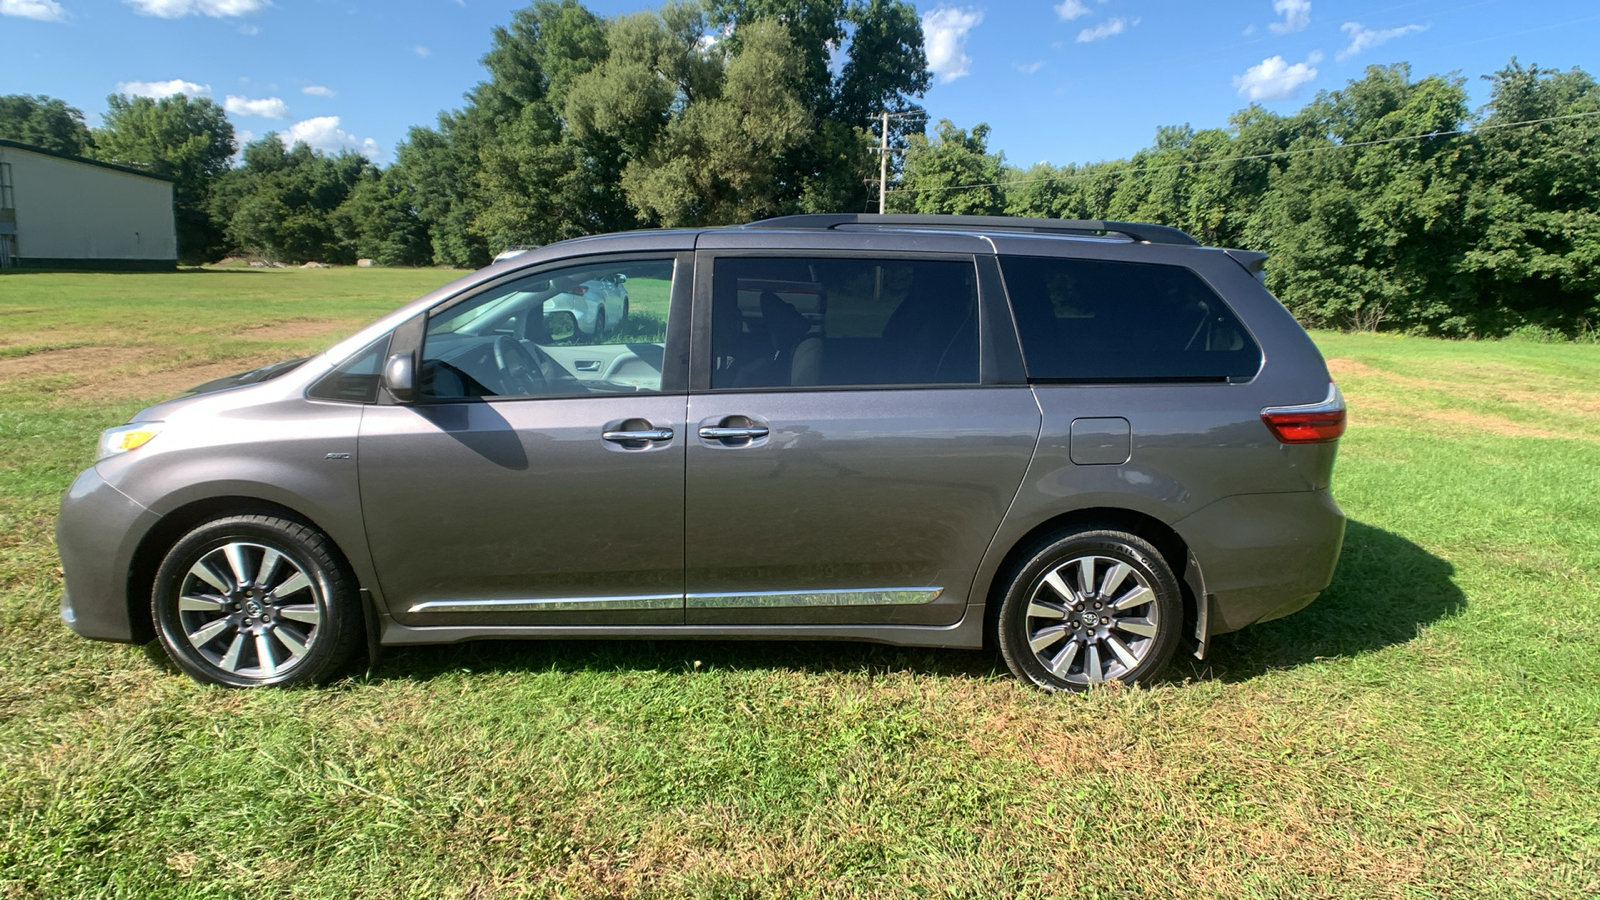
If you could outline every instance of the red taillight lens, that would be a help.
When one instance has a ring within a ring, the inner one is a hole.
[[[580,285],[573,288],[570,292],[577,295],[585,295],[588,291],[588,287],[585,285]]]
[[[1267,408],[1262,411],[1261,418],[1268,428],[1280,442],[1287,444],[1301,444],[1331,442],[1339,439],[1346,430],[1347,419],[1345,402],[1337,386],[1330,382],[1328,398],[1322,403],[1304,406]]]

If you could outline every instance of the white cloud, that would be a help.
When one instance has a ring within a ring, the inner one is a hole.
[[[254,140],[256,136],[254,132],[248,129],[238,129],[235,133],[235,138],[238,145],[241,149],[247,144]]]
[[[1064,21],[1069,21],[1091,13],[1090,7],[1082,0],[1065,0],[1058,4],[1054,8],[1060,19]]]
[[[924,15],[921,19],[929,68],[941,83],[950,82],[970,74],[971,59],[965,52],[965,44],[969,32],[982,22],[984,14],[976,9],[942,7]]]
[[[1045,64],[1042,60],[1027,64],[1017,64],[1016,69],[1021,72],[1029,74],[1037,73]]]
[[[0,0],[0,16],[10,16],[26,18],[42,21],[64,21],[67,16],[66,10],[55,0]]]
[[[326,86],[313,84],[305,86],[301,90],[302,93],[310,96],[329,98],[333,98],[337,96],[336,92],[332,89]]]
[[[1080,43],[1087,43],[1124,33],[1128,28],[1138,25],[1141,20],[1136,18],[1131,21],[1117,16],[1092,28],[1083,29],[1078,35],[1076,40]]]
[[[152,82],[142,81],[118,82],[116,88],[118,93],[157,99],[178,94],[182,94],[192,97],[209,96],[210,86],[198,84],[180,79],[173,80]]]
[[[415,54],[420,57],[425,58],[429,57],[431,55],[431,51],[428,47],[420,45],[415,45],[412,49]]]
[[[1299,32],[1308,27],[1311,14],[1311,0],[1276,0],[1273,4],[1274,11],[1284,16],[1284,21],[1269,24],[1269,30],[1276,34],[1285,34]]]
[[[259,27],[253,24],[246,23],[239,27],[239,32],[244,35],[249,36],[253,36],[259,34]]]
[[[371,159],[377,159],[384,152],[372,138],[361,139],[339,128],[340,120],[339,116],[322,116],[300,121],[277,134],[286,148],[291,148],[297,143],[304,142],[314,149],[329,152],[338,152],[342,150],[356,150]]]
[[[1336,59],[1343,60],[1366,50],[1380,45],[1394,38],[1426,30],[1426,26],[1414,24],[1388,29],[1380,30],[1364,28],[1360,23],[1351,21],[1343,24],[1340,29],[1351,37],[1351,43],[1336,55]]]
[[[288,105],[281,99],[276,97],[259,99],[253,99],[229,94],[225,99],[224,106],[226,112],[237,115],[253,116],[284,120],[289,114]]]
[[[1240,95],[1252,101],[1268,101],[1289,99],[1296,95],[1300,87],[1317,76],[1315,64],[1321,60],[1321,53],[1312,53],[1305,62],[1289,65],[1281,55],[1264,59],[1260,65],[1250,67],[1243,75],[1234,77],[1232,82]]]
[[[166,18],[179,18],[192,15],[202,15],[215,18],[233,17],[257,13],[271,5],[270,0],[124,0],[128,5],[133,6],[138,14]]]

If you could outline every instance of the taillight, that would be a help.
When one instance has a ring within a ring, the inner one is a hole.
[[[585,295],[588,291],[588,286],[584,285],[579,285],[571,289],[570,293],[578,295]]]
[[[1261,418],[1268,428],[1280,442],[1287,444],[1305,444],[1335,441],[1342,436],[1346,428],[1346,403],[1336,384],[1330,381],[1328,397],[1320,403],[1300,406],[1274,407],[1262,409]]]

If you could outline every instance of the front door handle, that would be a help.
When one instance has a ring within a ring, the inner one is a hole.
[[[674,431],[669,428],[606,431],[602,433],[603,440],[616,443],[649,442],[659,442],[671,440],[674,436]]]
[[[703,426],[699,428],[698,433],[701,438],[711,440],[732,440],[743,439],[750,440],[767,437],[770,430],[764,426],[754,425],[745,427]]]

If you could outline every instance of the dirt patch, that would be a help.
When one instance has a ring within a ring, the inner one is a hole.
[[[1420,421],[1442,425],[1453,431],[1485,433],[1517,437],[1560,438],[1600,441],[1600,437],[1581,434],[1556,432],[1527,425],[1507,418],[1486,413],[1409,405],[1402,408],[1382,401],[1363,398],[1349,406],[1351,423],[1356,426],[1369,423],[1399,425]]]
[[[111,376],[81,385],[68,392],[70,396],[92,400],[115,400],[141,398],[158,399],[171,398],[199,385],[214,379],[247,371],[282,359],[282,353],[270,355],[242,357],[223,362],[158,371],[144,374]]]
[[[70,349],[48,350],[17,357],[0,358],[0,382],[33,377],[68,375],[84,380],[91,380],[96,376],[145,356],[147,351],[132,347],[80,347]]]
[[[1363,363],[1353,360],[1341,358],[1333,358],[1325,361],[1331,375],[1337,377],[1351,376],[1358,377],[1380,374],[1376,369]]]
[[[251,340],[282,342],[304,341],[309,339],[342,336],[356,329],[362,323],[349,320],[296,320],[250,328],[236,333],[235,336]]]

